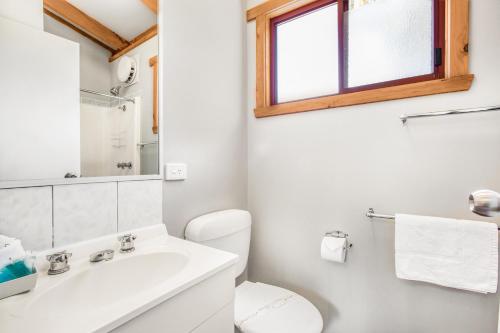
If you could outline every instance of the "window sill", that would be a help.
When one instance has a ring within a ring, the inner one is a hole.
[[[361,104],[385,101],[413,97],[424,96],[445,93],[470,90],[474,75],[468,74],[451,78],[420,82],[396,86],[375,89],[339,95],[335,95],[290,102],[269,106],[257,108],[254,111],[257,118],[309,111],[356,105]]]

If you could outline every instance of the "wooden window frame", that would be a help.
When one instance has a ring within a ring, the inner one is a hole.
[[[152,68],[153,72],[153,123],[152,130],[153,134],[158,134],[158,57],[157,55],[152,57],[149,60],[149,66]]]
[[[263,117],[317,110],[398,99],[469,90],[475,75],[468,73],[468,32],[469,0],[438,0],[444,13],[444,22],[438,25],[444,30],[444,38],[439,38],[436,42],[443,50],[443,64],[441,68],[430,76],[410,78],[345,89],[341,90],[338,94],[276,104],[273,92],[273,20],[301,8],[318,2],[318,0],[269,0],[247,11],[247,21],[256,20],[256,70],[256,100],[255,117]],[[340,80],[344,80],[343,70],[339,70]],[[339,0],[339,5],[343,6],[346,0]]]

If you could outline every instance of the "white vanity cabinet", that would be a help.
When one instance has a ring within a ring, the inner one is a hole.
[[[159,333],[171,332],[176,333],[234,333],[234,271],[232,267],[205,280],[173,297],[111,331],[115,333],[134,333],[138,332]]]

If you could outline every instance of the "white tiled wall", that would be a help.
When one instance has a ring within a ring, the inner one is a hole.
[[[22,239],[24,246],[32,250],[40,250],[52,247],[52,187],[48,187],[21,188],[0,190],[0,234],[4,234],[13,237]]]
[[[152,181],[143,181],[139,182],[135,181],[118,183],[118,231],[123,231],[155,224],[162,223],[162,183],[154,180]]]
[[[0,233],[9,236],[21,239],[25,248],[32,250],[42,250],[109,234],[155,224],[162,223],[162,180],[150,180],[148,181],[118,182],[64,185],[8,189],[0,189]]]
[[[56,247],[117,232],[117,212],[118,208],[117,195],[117,182],[111,183],[86,184],[54,186],[53,191],[54,191],[53,220],[54,246]]]

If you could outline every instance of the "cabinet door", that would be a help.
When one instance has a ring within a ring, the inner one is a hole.
[[[62,178],[68,172],[76,174],[80,173],[79,48],[77,44],[35,28],[0,17],[0,135],[0,181],[11,180]]]

